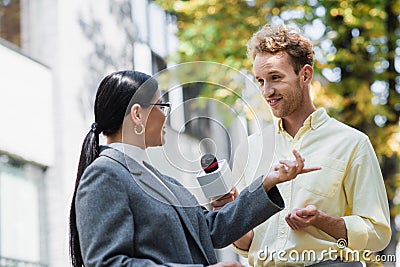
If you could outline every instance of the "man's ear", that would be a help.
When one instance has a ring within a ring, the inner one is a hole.
[[[307,64],[302,68],[301,73],[301,80],[305,83],[310,83],[312,79],[313,75],[313,67]]]
[[[131,107],[130,112],[130,116],[133,122],[138,125],[139,124],[141,123],[142,118],[143,114],[142,113],[142,109],[140,105],[139,104],[135,104]]]

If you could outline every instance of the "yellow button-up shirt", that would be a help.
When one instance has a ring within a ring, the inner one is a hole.
[[[378,251],[384,249],[390,241],[391,231],[389,221],[389,211],[387,197],[380,168],[374,151],[368,137],[364,134],[328,116],[324,109],[318,109],[308,117],[293,139],[284,129],[280,118],[275,121],[275,127],[267,127],[263,132],[249,137],[248,142],[238,148],[235,157],[233,170],[235,174],[243,177],[238,184],[238,188],[247,184],[252,180],[268,172],[273,164],[277,164],[280,159],[293,159],[292,150],[297,149],[305,160],[305,166],[321,166],[322,170],[299,175],[296,179],[277,185],[285,201],[285,209],[275,215],[259,226],[254,229],[254,237],[249,251],[235,250],[247,258],[252,266],[305,266],[337,256],[350,260],[358,259],[343,251],[358,251],[365,250]],[[296,231],[292,230],[285,221],[285,217],[293,208],[302,208],[312,204],[320,210],[330,215],[344,218],[349,241],[345,244],[340,243],[330,235],[312,226]],[[342,251],[343,245],[348,245]]]

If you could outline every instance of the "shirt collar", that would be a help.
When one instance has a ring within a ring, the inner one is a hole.
[[[314,130],[321,126],[323,124],[330,118],[325,109],[323,108],[319,108],[307,117],[303,124],[303,127],[309,127]],[[276,122],[275,122],[277,133],[281,133],[284,131],[283,122],[282,118],[276,118]]]
[[[116,142],[117,143],[113,143],[106,145],[117,150],[132,158],[133,159],[143,166],[143,161],[148,161],[146,150],[143,149],[139,147],[124,143],[120,143]]]

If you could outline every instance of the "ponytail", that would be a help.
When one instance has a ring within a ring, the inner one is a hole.
[[[77,190],[82,176],[85,170],[95,159],[99,157],[99,134],[102,133],[106,136],[111,136],[119,131],[127,112],[134,103],[138,103],[144,106],[151,101],[158,89],[158,83],[148,75],[137,71],[118,71],[108,75],[101,81],[97,91],[94,106],[95,123],[92,124],[90,132],[86,136],[83,143],[81,152],[73,196],[70,211],[70,219],[69,223],[70,231],[69,241],[71,262],[73,267],[80,267],[84,266],[76,221],[76,212],[75,205]]]
[[[99,137],[100,129],[97,123],[93,123],[91,129],[84,139],[82,146],[78,168],[74,191],[70,211],[70,219],[69,223],[70,229],[70,235],[69,242],[71,262],[73,267],[80,267],[84,266],[83,260],[80,247],[79,238],[76,222],[76,216],[75,203],[76,195],[80,180],[82,175],[85,170],[99,155]]]

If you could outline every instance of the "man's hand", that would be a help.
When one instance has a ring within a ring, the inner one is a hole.
[[[214,210],[218,210],[228,203],[233,201],[238,195],[238,191],[237,191],[236,187],[233,187],[231,191],[228,193],[222,196],[215,198],[212,199],[210,203],[210,204],[213,209]]]
[[[304,167],[304,161],[305,161],[297,151],[293,149],[293,154],[296,159],[295,161],[281,160],[279,165],[275,167],[273,172],[270,173],[263,178],[263,184],[265,191],[269,191],[272,187],[279,183],[280,183],[294,179],[298,174],[311,172],[322,169],[319,167]],[[233,188],[230,192],[222,196],[213,199],[210,203],[214,210],[218,210],[228,203],[233,201],[237,197],[238,193],[237,189]]]
[[[347,240],[347,229],[343,218],[338,217],[329,215],[319,210],[313,205],[309,205],[304,208],[295,208],[284,218],[290,227],[294,230],[301,230],[309,226],[313,226],[323,231],[328,234],[337,239],[343,239]]]
[[[294,230],[301,230],[313,224],[314,223],[319,212],[317,208],[313,205],[309,205],[305,208],[296,208],[291,211],[285,218],[286,221],[290,227]]]
[[[319,167],[309,167],[305,168],[304,163],[305,160],[302,158],[298,151],[293,150],[293,154],[295,157],[295,161],[283,160],[279,161],[280,165],[274,167],[274,171],[264,176],[263,180],[263,184],[266,191],[268,191],[274,186],[279,183],[289,181],[295,178],[299,174],[306,173],[322,169]]]
[[[207,266],[210,267],[243,267],[245,266],[237,262],[220,262],[218,263],[213,265]]]

